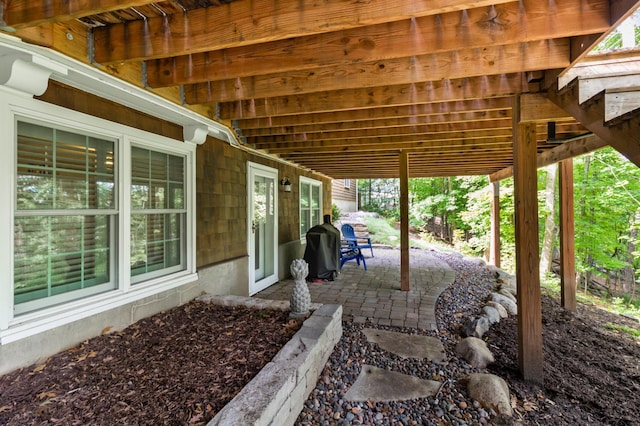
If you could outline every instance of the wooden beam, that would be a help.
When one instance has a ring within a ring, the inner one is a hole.
[[[513,145],[514,167],[515,244],[517,290],[518,296],[518,335],[519,366],[524,380],[542,384],[543,380],[543,359],[539,257],[537,187],[535,123],[521,123],[514,107],[514,132],[515,136]]]
[[[510,118],[504,120],[484,121],[480,120],[472,122],[428,125],[415,125],[394,126],[392,122],[386,121],[387,126],[368,128],[363,128],[356,130],[318,131],[298,132],[296,128],[288,128],[290,134],[283,134],[259,136],[242,136],[245,143],[260,149],[297,149],[302,147],[339,146],[351,144],[423,142],[446,139],[456,140],[473,139],[500,139],[511,136],[511,127],[503,125]],[[573,137],[585,132],[584,128],[576,124],[568,124],[564,126],[558,126],[556,134],[561,137]],[[547,141],[547,127],[540,124],[537,128],[539,148],[558,145],[557,141]]]
[[[350,111],[346,122],[344,112],[313,113],[277,116],[251,119],[235,119],[236,125],[244,130],[255,129],[303,126],[320,126],[324,124],[349,125],[363,121],[370,121],[400,119],[408,119],[432,121],[441,121],[430,117],[449,117],[462,114],[478,114],[489,117],[491,113],[506,117],[510,117],[512,97],[508,96],[499,98],[478,99],[435,103],[429,103],[371,108],[366,108]]]
[[[409,237],[409,189],[408,185],[409,167],[409,152],[402,150],[399,155],[400,195],[400,228],[401,274],[401,291],[410,291],[410,273],[409,264],[410,266],[409,251],[410,244]]]
[[[529,92],[529,84],[524,73],[504,75],[495,75],[457,80],[449,80],[394,86],[380,86],[375,88],[319,92],[311,95],[288,96],[223,103],[218,104],[220,119],[227,120],[319,112],[339,111],[390,106],[404,106],[412,104],[435,103],[492,98],[496,98]]]
[[[530,93],[521,95],[521,122],[536,121],[545,121],[543,122],[565,120],[573,118],[573,117],[561,108],[549,100],[548,97],[538,93]]]
[[[239,1],[217,6],[196,9],[172,15],[170,19],[158,17],[108,26],[94,30],[96,46],[104,47],[96,52],[96,60],[101,63],[107,63],[165,57],[222,49],[316,34],[415,18],[499,3],[508,0],[479,0],[471,2],[456,0],[404,0],[391,3],[380,0],[372,0],[365,2],[345,2],[340,0],[283,2],[275,0],[264,0],[258,5],[249,1]]]
[[[381,128],[370,128],[351,130],[342,130],[319,132],[296,132],[292,134],[254,137],[245,137],[247,144],[277,144],[303,142],[311,147],[311,142],[325,142],[335,140],[378,138],[384,139],[412,135],[419,138],[441,135],[455,137],[462,134],[467,138],[483,137],[489,135],[503,136],[511,134],[510,118],[489,121],[477,121],[460,123],[408,125],[403,127],[393,126],[388,126]]]
[[[577,308],[576,297],[576,281],[574,231],[574,200],[573,177],[573,162],[571,158],[560,162],[559,186],[560,202],[560,265],[561,287],[561,305],[567,310],[575,313]]]
[[[242,133],[245,138],[283,135],[306,134],[345,131],[393,128],[406,128],[430,125],[452,125],[464,130],[466,126],[471,127],[480,123],[495,122],[502,119],[510,120],[510,110],[498,110],[497,111],[475,112],[465,112],[454,114],[445,114],[417,117],[382,118],[369,120],[355,121],[347,121],[343,115],[343,122],[319,124],[305,124],[297,126],[269,127],[258,129],[243,129]]]
[[[272,154],[303,155],[316,155],[322,153],[337,152],[345,154],[356,152],[392,151],[400,149],[411,150],[415,150],[434,149],[440,152],[448,154],[459,151],[463,151],[467,152],[510,148],[512,136],[510,134],[500,137],[490,136],[484,139],[471,139],[461,136],[454,139],[448,137],[436,138],[429,140],[416,140],[412,138],[404,141],[381,142],[379,141],[344,141],[340,143],[329,143],[319,146],[309,146],[302,144],[298,146],[271,148],[267,151]]]
[[[313,69],[326,66],[335,66],[346,63],[362,63],[454,51],[460,48],[460,34],[464,35],[464,47],[481,49],[497,43],[509,44],[603,32],[607,27],[608,11],[603,7],[606,3],[602,0],[589,8],[581,8],[579,0],[568,0],[556,4],[526,0],[520,3],[514,2],[487,7],[477,4],[465,11],[465,17],[456,11],[430,16],[316,35],[273,41],[258,45],[224,49],[217,45],[209,45],[204,53],[185,52],[190,54],[149,61],[147,65],[148,83],[151,87],[194,83]],[[495,15],[501,17],[493,21]]]
[[[549,150],[544,151],[537,156],[537,167],[540,168],[568,159],[604,148],[608,145],[603,139],[595,135],[590,134],[583,137],[569,141]],[[490,175],[489,177],[491,182],[499,181],[507,178],[513,176],[513,167],[511,166]]]
[[[132,7],[136,7],[153,3],[154,0],[132,0],[128,1],[112,0],[85,0],[63,1],[29,0],[12,0],[3,2],[5,6],[4,17],[7,26],[15,29],[19,29],[53,23],[60,22],[64,22],[83,17]]]
[[[500,223],[500,199],[499,190],[500,186],[499,182],[491,182],[490,184],[492,197],[491,198],[491,233],[490,256],[490,263],[500,268],[501,252]]]
[[[333,90],[359,89],[379,86],[382,80],[387,85],[396,85],[445,79],[460,79],[470,77],[515,73],[552,68],[563,68],[569,65],[569,44],[567,39],[557,39],[496,46],[487,46],[482,49],[461,49],[454,53],[448,52],[375,61],[314,68],[310,70],[294,71],[194,84],[185,87],[185,103],[190,104],[198,104],[214,102],[230,102],[256,98],[295,95]]]

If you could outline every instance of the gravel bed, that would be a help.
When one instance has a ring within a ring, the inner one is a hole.
[[[311,392],[297,421],[297,425],[393,425],[476,425],[489,423],[496,414],[492,409],[485,409],[468,397],[464,377],[470,373],[487,371],[473,368],[467,362],[455,356],[455,345],[459,341],[458,330],[465,317],[479,312],[483,302],[495,286],[494,276],[487,268],[465,261],[460,255],[431,252],[436,256],[450,265],[457,274],[453,284],[441,294],[436,307],[436,314],[439,330],[434,331],[412,328],[402,328],[347,322],[343,322],[343,335],[322,372],[315,389]],[[419,378],[440,381],[442,385],[437,395],[433,397],[391,402],[346,402],[343,397],[358,376],[364,363],[393,371],[412,375]],[[419,359],[405,359],[380,349],[377,344],[369,343],[362,332],[362,328],[376,328],[413,334],[439,337],[444,345],[447,357],[446,362],[441,364]]]

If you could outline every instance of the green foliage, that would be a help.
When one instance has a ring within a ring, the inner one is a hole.
[[[556,274],[546,273],[541,279],[541,286],[546,289],[548,293],[556,297],[560,295],[561,288],[560,284],[560,279]]]
[[[609,323],[605,323],[605,327],[609,329],[621,332],[628,334],[632,337],[636,338],[640,337],[640,330],[628,326],[622,325]]]
[[[606,52],[623,48],[622,33],[620,29],[622,25],[613,31],[601,42],[594,48],[595,51],[600,52]],[[637,9],[628,19],[627,25],[633,25],[633,33],[635,41],[635,47],[640,46],[640,9]]]
[[[574,167],[575,191],[576,266],[579,271],[590,271],[601,275],[606,271],[620,270],[628,266],[638,267],[628,253],[629,244],[637,244],[630,232],[636,225],[636,214],[640,209],[640,169],[631,163],[610,147],[576,159]]]
[[[640,169],[610,147],[575,159],[574,166],[575,229],[576,267],[580,273],[588,272],[601,275],[616,274],[621,277],[624,270],[640,271],[640,243],[638,239],[640,220]],[[470,177],[423,178],[409,179],[410,225],[426,230],[426,225],[436,224],[439,232],[432,239],[443,237],[459,251],[469,255],[482,256],[489,250],[490,238],[492,191],[485,176]],[[395,179],[361,180],[359,189],[368,210],[378,212],[393,225],[399,220],[399,206],[398,183]],[[515,208],[513,178],[500,181],[500,209],[501,267],[509,272],[514,270],[515,227],[514,220]],[[547,170],[542,169],[538,172],[540,236],[544,233],[544,216],[548,213],[544,201]],[[558,215],[558,202],[553,214]]]
[[[372,243],[379,244],[383,244],[397,248],[400,246],[400,231],[391,225],[387,219],[383,218],[365,217],[365,223],[370,233]],[[422,239],[411,239],[410,243],[412,247],[419,247],[425,249],[433,248],[433,243],[431,243]],[[444,246],[439,249],[446,250]]]
[[[341,216],[342,212],[341,211],[335,203],[333,203],[332,206],[332,210],[331,214],[332,222],[335,222],[339,220]]]

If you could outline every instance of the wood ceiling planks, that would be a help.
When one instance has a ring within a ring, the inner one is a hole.
[[[6,10],[1,17],[6,25],[20,30],[18,34],[83,60],[130,81],[230,125],[246,145],[337,178],[398,176],[398,150],[409,150],[411,175],[492,174],[512,164],[512,110],[514,96],[524,95],[518,115],[537,122],[538,152],[554,149],[558,142],[547,140],[546,121],[557,121],[555,138],[562,139],[586,133],[586,129],[538,94],[545,94],[544,84],[553,79],[638,4],[638,0],[558,0],[554,2],[494,0],[402,0],[393,2],[344,0],[261,1],[189,0],[147,1],[81,0],[67,2],[0,0]],[[86,36],[90,42],[71,41],[65,37],[70,33],[78,40]]]

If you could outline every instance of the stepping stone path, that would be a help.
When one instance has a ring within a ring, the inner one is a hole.
[[[406,374],[390,371],[373,366],[364,364],[356,381],[344,396],[345,400],[354,401],[368,401],[381,402],[411,399],[436,395],[442,384],[437,381],[420,379]],[[413,335],[376,329],[364,329],[363,332],[369,342],[378,344],[381,349],[395,354],[403,358],[424,358],[439,363],[445,361],[445,351],[441,342],[436,338],[427,336]]]
[[[413,399],[435,395],[440,387],[442,383],[435,381],[419,379],[415,377],[401,373],[386,370],[373,366],[364,364],[360,374],[356,381],[345,395],[344,398],[349,401],[363,401],[382,402]]]
[[[413,335],[377,329],[364,329],[363,332],[369,342],[376,343],[384,350],[395,354],[403,358],[425,358],[435,362],[443,362],[445,359],[445,351],[441,342],[436,337]]]

